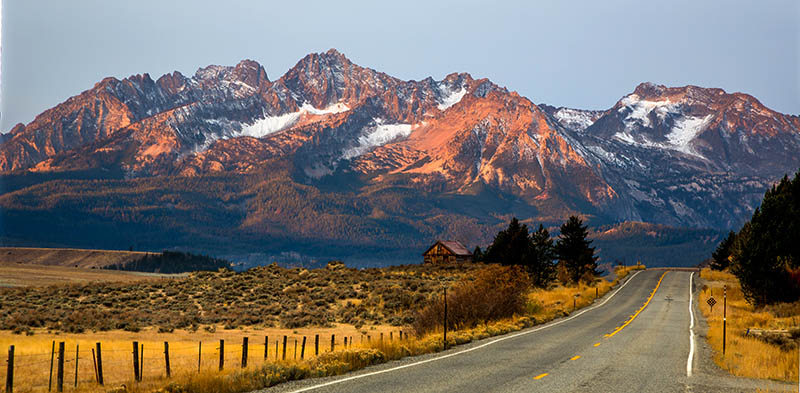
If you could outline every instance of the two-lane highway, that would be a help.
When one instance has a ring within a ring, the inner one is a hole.
[[[266,390],[270,392],[448,392],[663,392],[754,391],[756,387],[767,387],[772,391],[783,391],[787,385],[740,379],[704,373],[696,367],[699,359],[692,346],[700,346],[699,337],[692,338],[692,331],[697,332],[696,312],[692,315],[690,272],[648,270],[635,273],[617,289],[596,302],[593,306],[556,321],[507,335],[483,340],[438,354],[420,356],[369,368],[343,376],[294,382]]]

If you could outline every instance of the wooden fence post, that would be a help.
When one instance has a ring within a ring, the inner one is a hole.
[[[303,360],[304,359],[304,355],[306,342],[306,336],[303,336],[302,344],[301,349],[301,360]]]
[[[297,358],[297,338],[293,338],[294,343],[294,347],[293,358],[295,361]]]
[[[58,358],[57,369],[57,392],[63,392],[64,367],[64,363],[65,343],[63,342],[59,342]]]
[[[224,366],[224,339],[220,339],[219,346],[219,370],[223,370]]]
[[[138,382],[140,377],[139,372],[140,371],[139,366],[139,345],[137,341],[133,341],[133,361],[134,375],[134,379],[137,383]]]
[[[315,336],[315,356],[318,356],[319,352],[319,336],[317,333]]]
[[[200,373],[201,369],[202,351],[202,341],[199,341],[198,344],[198,373]]]
[[[241,367],[243,368],[247,367],[248,349],[248,337],[243,337],[242,352],[242,358]]]
[[[140,368],[139,373],[139,380],[137,381],[141,382],[143,378],[143,362],[144,364],[143,344],[141,344],[140,347],[140,351],[139,355],[140,359],[139,364]]]
[[[170,366],[169,353],[169,345],[167,341],[165,341],[164,344],[165,367],[165,370],[167,378],[170,378],[171,374]]]
[[[269,343],[268,336],[265,336],[265,341],[264,358],[266,361],[268,357],[268,353]]]
[[[286,351],[287,341],[287,337],[285,334],[283,337],[282,360],[286,360]]]
[[[13,387],[14,365],[14,352],[15,348],[14,345],[10,345],[8,352],[7,368],[6,379],[6,393],[13,393]]]
[[[335,336],[333,333],[331,336],[331,344],[330,351],[333,352],[335,348]]]
[[[95,374],[96,380],[97,381],[99,381],[98,372],[97,374],[97,369],[96,352],[94,348],[91,348],[92,354],[93,366],[93,370]]]
[[[279,342],[277,338],[276,337],[275,350],[275,360],[278,360],[279,352]]]
[[[99,385],[102,386],[104,385],[104,380],[102,362],[101,347],[101,343],[97,341],[96,346],[97,368],[97,380]]]
[[[52,341],[51,352],[50,372],[49,377],[48,392],[51,391],[52,385],[53,368],[54,364],[55,345],[55,341]]]
[[[79,344],[76,344],[76,351],[75,368],[75,372],[74,387],[77,388],[78,378],[78,372],[79,352]]]
[[[343,343],[344,349],[347,349],[348,339],[347,335],[346,337],[345,335]]]

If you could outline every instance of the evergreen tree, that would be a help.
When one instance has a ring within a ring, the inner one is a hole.
[[[473,256],[472,258],[474,262],[483,262],[484,260],[484,254],[480,247],[481,246],[476,246],[473,252]]]
[[[548,231],[540,224],[538,229],[530,234],[530,251],[526,259],[525,264],[534,286],[543,288],[548,286],[555,278],[556,274],[555,266],[553,262],[556,258],[554,243]]]
[[[757,306],[776,302],[790,302],[800,299],[800,278],[797,274],[800,270],[800,242],[796,239],[800,231],[800,171],[792,181],[785,177],[776,185],[766,192],[760,207],[756,209],[750,221],[746,223],[737,235],[731,247],[731,270],[738,278],[746,299]]]
[[[587,240],[588,232],[587,226],[584,226],[582,220],[575,216],[571,216],[567,222],[561,226],[561,233],[555,247],[559,260],[563,264],[567,271],[571,282],[576,283],[581,280],[587,281],[600,273],[597,270],[597,257],[594,255],[595,247],[590,247],[591,241]]]
[[[720,243],[716,249],[712,254],[712,260],[710,267],[714,270],[723,270],[728,267],[730,262],[729,259],[731,252],[731,248],[736,237],[736,232],[730,231],[726,238]]]
[[[510,222],[508,228],[499,232],[495,237],[492,243],[488,248],[484,257],[485,261],[489,263],[499,263],[505,265],[522,265],[524,256],[528,251],[529,246],[528,231],[527,225],[521,223],[514,217]]]
[[[555,267],[553,263],[555,256],[553,242],[548,231],[541,224],[537,231],[529,234],[527,225],[519,223],[516,218],[512,218],[508,227],[497,234],[491,244],[483,255],[484,261],[490,263],[499,263],[505,265],[516,265],[524,267],[531,279],[532,286],[545,287],[555,278]]]

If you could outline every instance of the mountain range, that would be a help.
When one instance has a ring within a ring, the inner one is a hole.
[[[234,66],[207,66],[188,78],[177,71],[154,80],[147,74],[104,79],[95,86],[38,115],[31,123],[15,125],[0,143],[0,239],[7,245],[60,245],[143,249],[180,248],[237,256],[240,260],[346,258],[362,261],[413,261],[434,238],[453,238],[470,245],[484,245],[511,216],[553,227],[572,214],[580,214],[596,227],[643,221],[628,235],[645,238],[656,228],[707,234],[684,240],[703,250],[712,248],[722,232],[736,228],[750,216],[766,189],[783,176],[800,168],[800,117],[774,112],[750,95],[694,86],[670,87],[644,82],[607,110],[585,110],[536,104],[515,92],[465,73],[453,73],[440,80],[405,81],[354,63],[334,49],[308,55],[277,80],[270,80],[262,65],[247,59]],[[697,263],[686,259],[673,264]]]

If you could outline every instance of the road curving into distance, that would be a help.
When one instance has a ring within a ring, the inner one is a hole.
[[[591,306],[564,318],[518,332],[482,340],[440,353],[407,358],[336,377],[311,379],[279,385],[261,392],[382,392],[637,392],[735,392],[767,389],[771,392],[794,391],[794,385],[732,377],[712,364],[696,309],[695,274],[689,271],[649,270],[635,273],[614,290]]]

